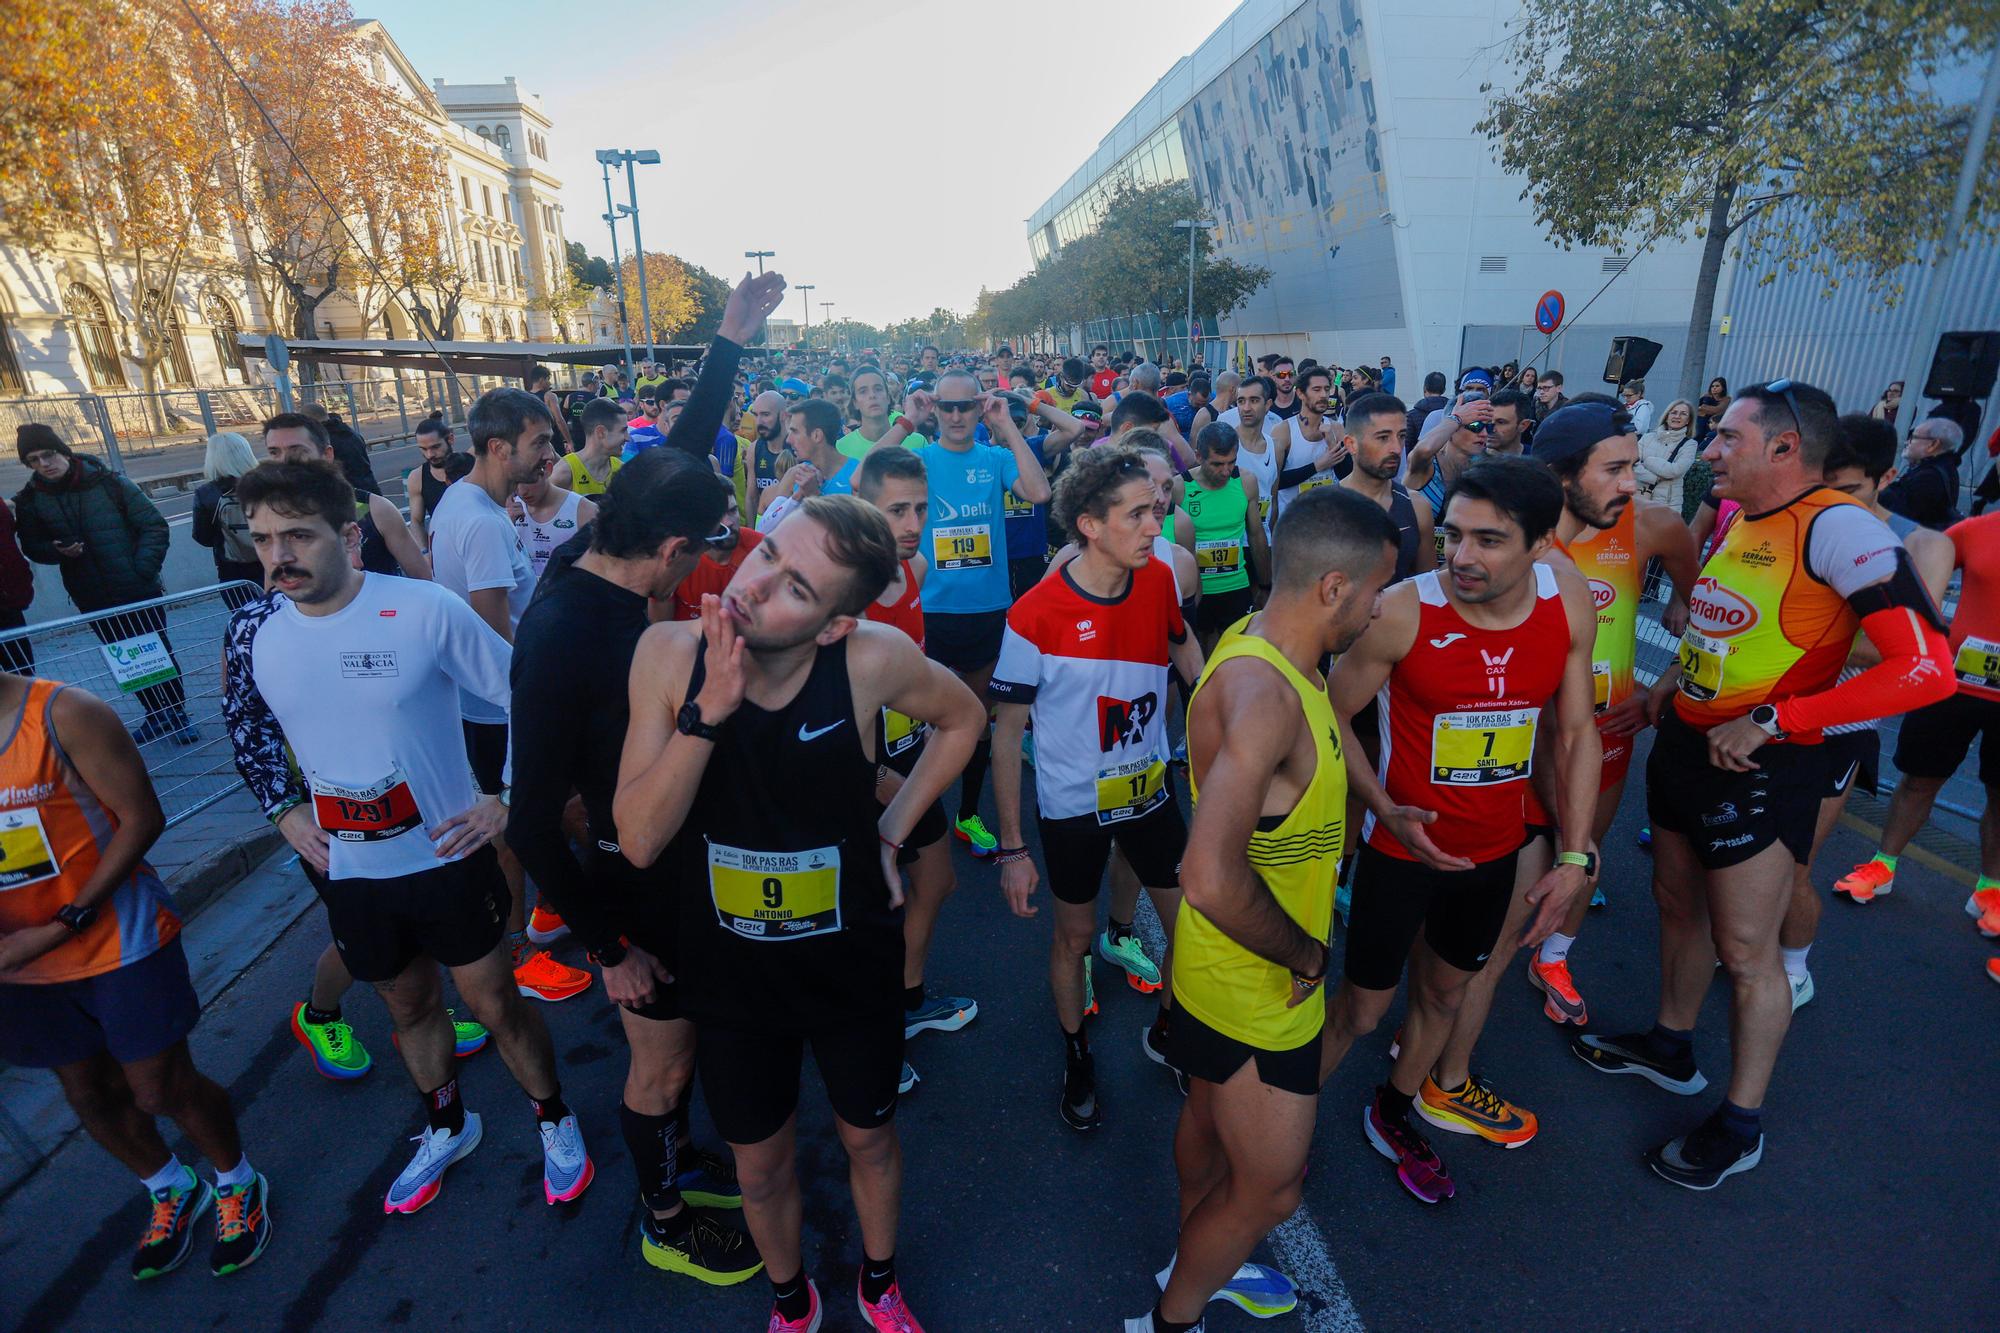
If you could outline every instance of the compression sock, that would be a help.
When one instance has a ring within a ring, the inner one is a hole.
[[[1064,1031],[1063,1036],[1067,1054],[1072,1060],[1089,1056],[1089,1043],[1084,1029],[1081,1025],[1075,1033]]]
[[[460,1096],[458,1082],[455,1076],[439,1088],[425,1095],[427,1120],[431,1130],[444,1129],[455,1135],[463,1132],[465,1125],[465,1112]]]
[[[810,1309],[810,1296],[806,1278],[803,1269],[786,1283],[773,1280],[773,1300],[776,1311],[786,1322],[798,1322],[804,1320]]]
[[[149,1194],[160,1189],[169,1187],[184,1189],[192,1188],[195,1182],[194,1173],[181,1162],[176,1155],[170,1154],[167,1162],[155,1173],[140,1178],[142,1186]]]
[[[685,1090],[678,1104],[671,1113],[673,1118],[676,1138],[679,1145],[692,1147],[691,1120],[691,1088]]]
[[[1121,922],[1113,918],[1108,918],[1108,933],[1113,944],[1119,943],[1132,936],[1133,932],[1133,922]]]
[[[621,1102],[619,1109],[620,1127],[635,1173],[640,1193],[649,1208],[656,1213],[666,1212],[681,1202],[676,1184],[677,1158],[673,1114],[645,1115],[631,1109]]]
[[[518,967],[525,959],[527,955],[529,944],[525,931],[520,932],[509,932],[508,936],[510,955],[512,964]]]
[[[1151,1314],[1151,1328],[1154,1333],[1201,1333],[1202,1320],[1198,1319],[1192,1323],[1169,1321],[1161,1313],[1157,1303]]]
[[[1677,1059],[1685,1057],[1691,1053],[1692,1031],[1669,1029],[1657,1023],[1645,1039],[1653,1054],[1660,1059]]]
[[[1879,850],[1873,855],[1872,860],[1885,866],[1893,873],[1897,867],[1900,855],[1891,855]]]
[[[1407,1128],[1409,1124],[1409,1116],[1414,1100],[1414,1095],[1401,1092],[1386,1082],[1377,1089],[1378,1106],[1383,1119]]]
[[[1542,964],[1547,965],[1566,961],[1567,956],[1576,939],[1574,935],[1565,935],[1559,932],[1553,932],[1539,947],[1538,959]]]
[[[243,1155],[232,1169],[225,1171],[218,1170],[215,1183],[218,1187],[225,1188],[241,1187],[248,1184],[254,1179],[256,1174],[248,1160],[247,1155]]]
[[[958,818],[963,819],[977,814],[980,799],[991,758],[991,728],[988,724],[981,732],[962,775]]]
[[[562,1097],[559,1083],[547,1098],[538,1098],[530,1097],[537,1121],[553,1124],[559,1124],[563,1118],[572,1114]]]
[[[895,1265],[893,1256],[880,1261],[867,1257],[864,1251],[864,1261],[860,1277],[860,1292],[863,1300],[870,1304],[879,1303],[886,1292],[896,1281]]]
[[[301,1021],[307,1025],[319,1026],[338,1021],[342,1013],[341,1008],[337,1005],[330,1010],[319,1010],[312,1005],[309,998],[301,1015]]]
[[[1761,1109],[1743,1109],[1726,1098],[1719,1109],[1723,1125],[1731,1135],[1746,1144],[1754,1144],[1761,1135]]]
[[[904,1004],[906,1012],[914,1012],[923,1005],[925,998],[924,985],[920,982],[915,985],[904,987]]]
[[[1783,963],[1787,976],[1795,979],[1807,974],[1807,956],[1811,945],[1798,948],[1782,948]]]

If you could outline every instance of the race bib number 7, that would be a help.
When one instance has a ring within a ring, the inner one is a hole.
[[[837,846],[790,852],[755,851],[709,842],[707,856],[712,898],[721,926],[739,937],[762,941],[782,941],[834,933],[842,929],[839,895],[841,860]]]
[[[2000,643],[1969,635],[1959,647],[1954,660],[1954,672],[1960,683],[2000,690]]]
[[[1540,709],[1521,709],[1486,712],[1436,715],[1433,730],[1432,781],[1447,785],[1484,785],[1511,782],[1531,776],[1534,740]]]
[[[985,524],[934,528],[933,533],[933,565],[940,570],[958,570],[990,567],[993,563],[990,526]]]

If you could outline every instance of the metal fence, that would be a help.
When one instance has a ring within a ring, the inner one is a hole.
[[[112,705],[132,733],[171,827],[234,791],[242,782],[233,765],[231,743],[221,715],[223,634],[232,611],[261,591],[248,582],[232,582],[0,633],[0,668],[78,685]]]

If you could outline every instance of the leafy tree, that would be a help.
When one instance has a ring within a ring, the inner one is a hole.
[[[1184,182],[1150,184],[1121,179],[1111,188],[1103,214],[1082,253],[1084,291],[1097,314],[1151,314],[1158,318],[1163,329],[1187,312],[1188,232],[1173,226],[1174,221],[1201,216],[1201,205],[1191,186]],[[1212,257],[1213,239],[1209,231],[1195,230],[1195,304],[1198,312],[1219,319],[1237,308],[1269,280],[1268,269]]]
[[[588,287],[611,288],[615,283],[615,275],[609,263],[601,257],[589,255],[581,242],[569,241],[565,246],[567,267],[577,281]]]
[[[664,252],[650,251],[645,254],[646,298],[642,305],[639,284],[639,268],[636,256],[626,256],[621,264],[625,285],[628,316],[632,322],[634,344],[647,342],[644,309],[650,308],[653,329],[650,341],[657,344],[672,344],[679,333],[692,325],[699,311],[694,284],[687,265],[676,256]]]
[[[678,332],[678,340],[684,343],[704,345],[713,341],[719,332],[720,322],[731,288],[729,283],[701,266],[683,261],[683,265],[691,285],[697,313],[690,324]]]
[[[1704,240],[1678,396],[1694,398],[1707,377],[1706,356],[1717,280],[1730,242],[1835,282],[1840,268],[1858,263],[1878,284],[1940,234],[1969,127],[1970,107],[1946,100],[1934,78],[1968,51],[1991,49],[2000,12],[1990,0],[1523,0],[1520,35],[1507,45],[1518,78],[1510,92],[1487,87],[1489,109],[1479,125],[1505,168],[1525,175],[1536,217],[1562,245],[1611,245],[1693,233]],[[2000,180],[2000,138],[1994,139],[1982,178]],[[1981,228],[1993,227],[1990,195]]]

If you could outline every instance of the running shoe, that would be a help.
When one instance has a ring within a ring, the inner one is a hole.
[[[1158,1024],[1152,1024],[1142,1031],[1142,1049],[1149,1059],[1165,1068],[1173,1075],[1180,1093],[1185,1097],[1189,1092],[1189,1076],[1170,1059],[1166,1051],[1164,1031]]]
[[[1455,1186],[1439,1158],[1421,1134],[1407,1124],[1398,1124],[1381,1114],[1379,1093],[1364,1110],[1364,1133],[1368,1141],[1378,1152],[1397,1166],[1397,1179],[1410,1194],[1421,1202],[1432,1204],[1452,1198],[1455,1194]]]
[[[807,1278],[807,1292],[809,1300],[808,1313],[797,1321],[784,1319],[774,1305],[767,1327],[767,1333],[820,1333],[824,1311],[816,1285]]]
[[[1084,1001],[1082,1015],[1087,1018],[1096,1016],[1100,1013],[1099,1005],[1094,992],[1093,965],[1091,956],[1087,954],[1082,958]]]
[[[1600,910],[1608,907],[1608,900],[1601,887],[1594,887],[1588,908],[1595,910]]]
[[[1720,1107],[1695,1129],[1648,1152],[1645,1159],[1653,1171],[1664,1179],[1689,1189],[1706,1191],[1713,1189],[1729,1176],[1752,1169],[1760,1163],[1763,1138],[1761,1132],[1754,1141],[1747,1142],[1727,1129]]]
[[[1794,977],[1788,977],[1791,993],[1791,1010],[1795,1012],[1812,1001],[1816,993],[1812,976],[1809,971]]]
[[[1162,982],[1158,966],[1149,956],[1135,934],[1129,934],[1114,940],[1108,928],[1098,934],[1095,947],[1097,955],[1109,964],[1122,968],[1131,988],[1143,994],[1155,993],[1161,988]]]
[[[471,1153],[478,1146],[481,1136],[481,1122],[477,1113],[467,1111],[463,1129],[456,1134],[441,1128],[425,1130],[411,1139],[420,1145],[412,1160],[391,1186],[383,1201],[386,1214],[409,1214],[420,1210],[437,1196],[445,1169]]]
[[[1990,912],[2000,909],[2000,888],[1975,889],[1964,904],[1967,915],[1978,918]]]
[[[907,1095],[916,1088],[921,1081],[921,1077],[909,1062],[905,1059],[902,1063],[899,1074],[898,1095]]]
[[[211,1271],[214,1276],[221,1277],[245,1268],[259,1257],[269,1242],[273,1228],[268,1206],[268,1182],[260,1172],[245,1185],[216,1187],[216,1237],[211,1253]]]
[[[1576,988],[1565,959],[1543,964],[1537,953],[1529,951],[1528,978],[1533,986],[1545,995],[1544,1013],[1547,1018],[1558,1024],[1573,1024],[1580,1027],[1587,1023],[1587,1008]]]
[[[147,1280],[170,1272],[184,1262],[191,1248],[194,1224],[215,1201],[214,1191],[209,1183],[183,1167],[186,1186],[166,1186],[152,1191],[148,1224],[132,1260],[131,1270],[134,1280]]]
[[[1292,1281],[1276,1268],[1247,1261],[1211,1299],[1228,1301],[1257,1319],[1273,1318],[1293,1310],[1298,1304],[1297,1288]],[[1171,1260],[1167,1267],[1155,1274],[1156,1285],[1164,1293],[1175,1267]]]
[[[339,1018],[324,1024],[308,1023],[305,1018],[307,1003],[296,1004],[290,1027],[294,1036],[309,1051],[315,1069],[323,1077],[336,1080],[349,1080],[362,1077],[372,1068],[372,1058],[354,1037],[350,1025]]]
[[[971,846],[973,855],[980,858],[992,857],[998,849],[998,840],[987,828],[977,813],[954,821],[952,828],[954,836]]]
[[[460,1059],[467,1058],[484,1048],[489,1038],[488,1030],[478,1022],[467,1020],[457,1020],[453,1009],[447,1008],[445,1012],[453,1027],[455,1044],[454,1055]]]
[[[871,1302],[863,1295],[857,1278],[857,1302],[865,1327],[878,1333],[924,1333],[922,1328],[901,1297],[899,1283],[892,1281],[878,1302]]]
[[[559,1123],[540,1122],[538,1126],[544,1157],[544,1186],[546,1200],[551,1205],[575,1201],[594,1180],[594,1165],[587,1153],[576,1116],[572,1114],[563,1116]]]
[[[978,1016],[977,1002],[970,998],[945,996],[937,997],[927,995],[918,1009],[905,1011],[905,1032],[906,1040],[925,1030],[956,1031],[965,1027]]]
[[[2000,958],[1988,959],[1986,966],[1986,972],[1990,979],[2000,984]]]
[[[570,934],[570,929],[558,914],[544,905],[538,903],[532,911],[527,924],[527,937],[532,943],[544,945],[553,943]]]
[[[1086,1131],[1099,1127],[1101,1117],[1095,1089],[1094,1059],[1089,1053],[1076,1056],[1066,1054],[1066,1067],[1059,1107],[1060,1116],[1073,1130]]]
[[[1872,859],[1855,866],[1848,874],[1836,880],[1833,886],[1833,893],[1847,895],[1856,904],[1866,904],[1876,897],[1889,894],[1893,891],[1895,872],[1890,866]]]
[[[1450,1132],[1477,1136],[1508,1149],[1520,1148],[1533,1139],[1538,1131],[1538,1121],[1534,1114],[1512,1104],[1485,1085],[1473,1073],[1458,1092],[1446,1092],[1428,1075],[1414,1104],[1415,1112],[1429,1124]]]
[[[691,1206],[703,1206],[726,1209],[741,1209],[742,1193],[735,1168],[731,1159],[710,1150],[691,1146],[679,1154],[680,1167],[675,1178],[676,1187],[684,1201]]]
[[[1636,1074],[1671,1092],[1683,1095],[1696,1095],[1706,1088],[1707,1080],[1699,1071],[1691,1051],[1678,1059],[1664,1060],[1653,1054],[1648,1033],[1635,1033],[1608,1037],[1582,1033],[1571,1041],[1571,1049],[1581,1059],[1601,1072],[1612,1074]]]
[[[2000,908],[1996,908],[1987,912],[1979,918],[1976,924],[1979,933],[1986,938],[2000,938]]]
[[[642,1211],[642,1256],[651,1267],[684,1274],[713,1286],[729,1286],[743,1282],[763,1270],[763,1262],[749,1238],[700,1209],[688,1207],[689,1223],[680,1236],[669,1239],[664,1233],[664,1224],[649,1209]]]
[[[590,988],[591,973],[559,963],[546,951],[533,953],[513,969],[518,991],[524,997],[549,1002],[557,1002],[571,998]]]

